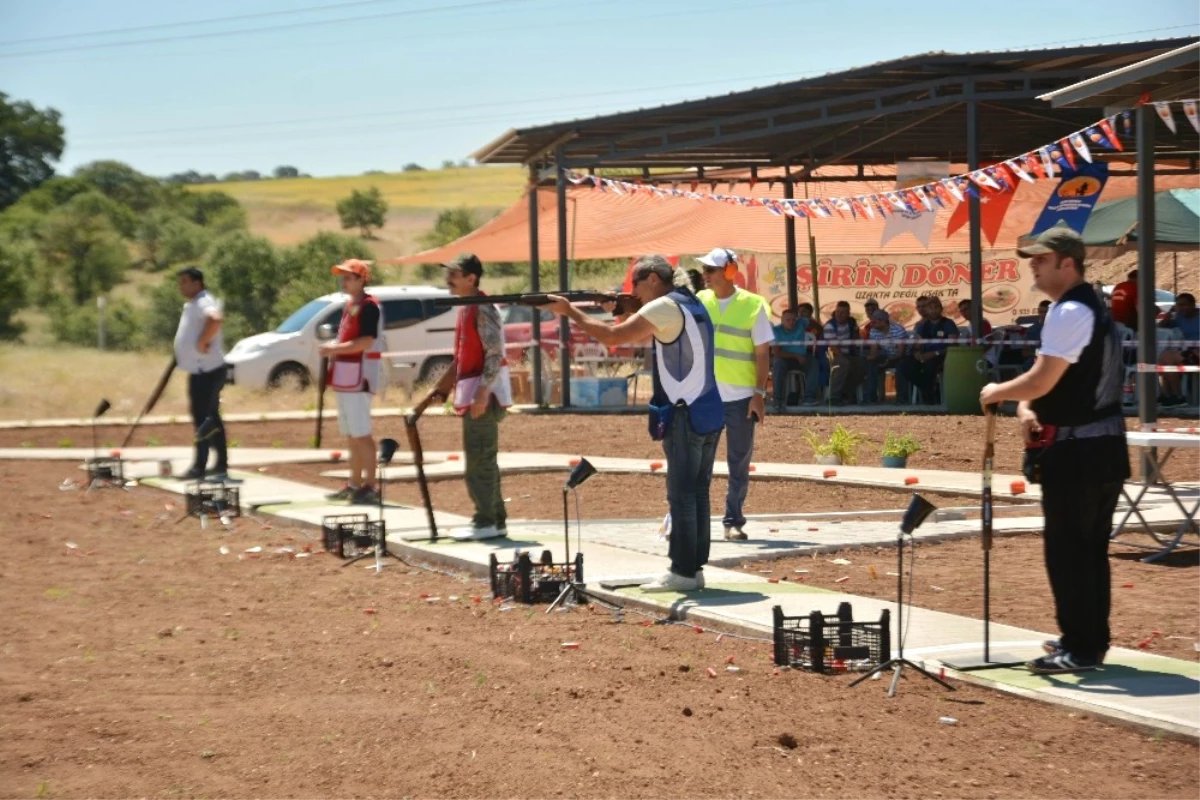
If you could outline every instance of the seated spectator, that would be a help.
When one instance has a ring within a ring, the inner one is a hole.
[[[874,298],[869,298],[864,302],[865,312],[865,321],[860,328],[860,338],[866,340],[869,336],[870,331],[872,327],[874,313],[880,309],[878,301]]]
[[[966,326],[971,328],[972,322],[972,300],[969,298],[965,298],[958,301],[958,308],[960,315],[963,319]],[[993,327],[986,317],[982,319],[982,330],[978,337],[982,338],[991,335],[993,331]]]
[[[886,311],[876,310],[872,316],[869,325],[866,359],[867,363],[866,385],[864,401],[871,404],[884,401],[883,380],[887,370],[896,368],[904,354],[904,342],[908,337],[907,331],[898,323],[890,319]]]
[[[772,358],[772,375],[775,411],[781,411],[788,403],[787,390],[788,374],[799,371],[804,377],[804,405],[816,405],[819,385],[819,370],[813,343],[817,338],[807,330],[811,321],[807,318],[801,320],[795,309],[787,309],[781,315],[781,324],[774,326],[775,341],[771,348]]]
[[[1195,298],[1191,293],[1181,293],[1176,297],[1175,304],[1159,324],[1161,328],[1178,330],[1183,340],[1189,342],[1200,340],[1200,311],[1197,310]],[[1160,378],[1162,388],[1158,403],[1165,407],[1174,407],[1188,404],[1182,392],[1182,375],[1178,373],[1161,373]],[[1175,348],[1170,347],[1159,354],[1158,363],[1165,366],[1196,365],[1200,364],[1200,351],[1195,344]]]
[[[1040,343],[1042,332],[1051,301],[1047,299],[1040,302],[1038,306],[1038,320],[1027,329],[1025,336],[1026,341]],[[1036,359],[1037,344],[1026,344],[1022,349],[1024,360],[1022,371],[1027,371],[1031,369]]]
[[[930,298],[929,296],[921,296],[916,299],[915,304],[917,311],[917,319],[914,323],[914,328],[927,318],[927,308]]]
[[[798,322],[802,328],[806,327],[802,321],[807,320],[807,325],[806,330],[815,338],[820,339],[823,334],[823,330],[820,324],[816,321],[813,304],[806,302],[802,302],[797,306]]]
[[[1110,301],[1111,316],[1117,322],[1134,331],[1138,331],[1138,305],[1137,270],[1133,270],[1128,275],[1126,280],[1115,285],[1112,291]]]
[[[901,360],[897,370],[917,388],[923,403],[929,405],[939,404],[941,400],[936,381],[943,369],[947,344],[936,343],[912,345],[912,352]],[[924,340],[944,340],[948,342],[958,338],[958,329],[952,320],[942,316],[942,304],[938,297],[930,297],[926,305],[926,317],[914,329],[914,338]]]
[[[856,398],[858,388],[865,376],[866,368],[865,360],[861,352],[861,345],[854,343],[860,340],[860,330],[858,324],[850,315],[849,302],[839,301],[836,305],[833,317],[824,327],[824,339],[838,341],[839,344],[828,346],[830,362],[830,403],[836,405],[843,405],[853,402]]]

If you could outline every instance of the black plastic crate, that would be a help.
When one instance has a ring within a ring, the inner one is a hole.
[[[550,550],[544,550],[538,563],[534,563],[526,551],[518,551],[512,562],[500,564],[494,553],[489,556],[489,574],[493,598],[511,598],[526,604],[553,602],[571,580],[583,582],[583,553],[577,553],[573,563],[555,562]]]
[[[326,516],[322,518],[322,531],[323,545],[326,551],[340,558],[348,559],[374,550],[375,544],[383,538],[385,529],[383,520],[369,519],[367,514],[354,514]]]
[[[120,485],[124,485],[123,464],[122,458],[116,457],[96,457],[87,459],[86,466],[90,482],[106,482]]]
[[[198,482],[186,495],[188,515],[195,516],[219,517],[225,519],[241,517],[240,492],[238,487],[216,482]]]
[[[836,616],[827,616],[816,610],[805,616],[785,616],[780,606],[773,607],[774,631],[774,656],[776,665],[803,669],[823,673],[847,671],[867,671],[890,659],[890,610],[884,609],[878,622],[854,622],[851,604],[843,601],[839,606]]]

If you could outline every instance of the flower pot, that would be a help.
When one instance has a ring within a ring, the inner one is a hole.
[[[882,466],[886,468],[902,468],[906,467],[907,460],[907,456],[891,456],[885,455],[881,457],[882,459]]]
[[[841,465],[841,459],[839,455],[835,454],[829,454],[827,455],[817,455],[815,458],[816,463],[822,465]]]

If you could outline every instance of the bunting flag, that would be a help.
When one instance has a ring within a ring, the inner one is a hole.
[[[1183,105],[1184,111],[1187,118],[1195,130],[1200,134],[1200,118],[1198,115],[1197,102],[1193,100],[1184,100]]]
[[[1097,163],[1081,164],[1076,174],[1064,177],[1047,202],[1030,235],[1035,236],[1055,225],[1063,224],[1078,232],[1082,232],[1106,182],[1109,170],[1107,163]]]
[[[728,194],[718,194],[719,181],[693,179],[682,188],[677,180],[664,186],[648,183],[653,177],[628,180],[568,172],[564,175],[574,186],[590,183],[594,190],[622,196],[648,195],[658,198],[682,198],[764,209],[775,216],[855,221],[880,219],[886,222],[883,243],[903,232],[910,232],[925,245],[932,231],[932,221],[938,211],[956,203],[947,232],[952,233],[963,227],[968,198],[980,199],[985,234],[994,242],[1010,201],[1021,183],[1060,177],[1054,208],[1049,203],[1042,215],[1052,224],[1074,214],[1072,227],[1081,230],[1107,176],[1107,164],[1096,159],[1096,148],[1124,151],[1121,136],[1133,136],[1133,112],[1126,109],[1030,151],[963,174],[946,176],[948,162],[898,162],[896,184],[892,190],[850,197],[819,197],[802,199],[733,196],[737,182],[728,182]],[[1144,97],[1171,132],[1178,133],[1171,105],[1179,102],[1191,126],[1200,134],[1200,112],[1197,99],[1152,102]],[[766,179],[769,191],[776,180]],[[748,184],[752,189],[759,181],[751,179]],[[702,182],[710,191],[699,191]]]
[[[1012,192],[1001,192],[980,197],[980,225],[982,233],[987,237],[989,243],[994,244],[998,236],[1008,209],[1016,193]],[[946,235],[951,236],[969,222],[969,203],[963,202],[956,207],[947,225]]]
[[[1155,102],[1153,105],[1159,117],[1166,125],[1173,134],[1177,133],[1176,124],[1169,103],[1165,102]]]

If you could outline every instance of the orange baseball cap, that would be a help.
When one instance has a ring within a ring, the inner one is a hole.
[[[371,262],[358,259],[349,259],[341,263],[333,266],[331,270],[332,274],[348,274],[355,275],[361,278],[365,281],[369,281]]]

